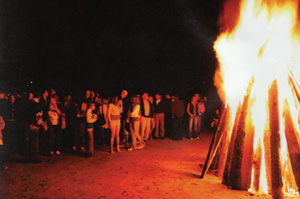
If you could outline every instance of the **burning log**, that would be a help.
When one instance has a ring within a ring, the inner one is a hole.
[[[253,83],[254,82],[250,83],[247,89],[247,95],[245,95],[240,115],[238,123],[237,131],[236,136],[234,143],[234,148],[232,156],[232,159],[229,178],[228,185],[234,189],[243,190],[247,190],[248,187],[245,187],[245,176],[242,175],[243,171],[242,165],[243,161],[244,149],[246,130],[246,122],[248,111],[248,106],[251,90]]]
[[[285,124],[285,135],[286,137],[289,154],[294,177],[299,191],[300,185],[300,145],[299,140],[300,140],[298,132],[293,121],[287,101],[285,101],[285,110],[284,114]]]
[[[211,163],[214,159],[216,153],[219,148],[218,148],[223,135],[224,134],[222,134],[228,124],[227,125],[228,113],[228,109],[225,109],[223,113],[217,130],[214,135],[212,140],[210,146],[204,167],[201,175],[200,178],[203,178],[209,167],[210,167]]]
[[[218,176],[220,177],[223,175],[225,167],[227,154],[228,152],[228,148],[230,136],[229,130],[231,129],[232,124],[230,123],[231,119],[231,111],[229,106],[228,105],[227,110],[226,118],[224,118],[226,126],[224,127],[222,140],[221,144],[220,153],[218,164]]]
[[[272,192],[272,196],[275,198],[283,198],[283,186],[281,170],[280,146],[280,135],[279,112],[278,91],[277,80],[274,80],[269,90],[269,98],[268,102],[269,110],[270,139],[271,159],[271,170],[272,176],[271,174],[272,183],[271,181]]]
[[[225,166],[223,174],[222,184],[227,185],[228,185],[231,168],[231,164],[232,156],[234,148],[234,143],[236,138],[237,130],[237,123],[238,123],[241,112],[241,104],[239,104],[239,105],[236,112],[234,124],[231,137],[229,146],[228,150],[227,155]]]
[[[259,139],[259,143],[257,148],[254,153],[253,159],[254,175],[253,183],[254,191],[258,192],[260,187],[259,188],[260,184],[260,178],[261,170],[262,154],[262,149],[261,142]]]
[[[272,194],[272,190],[271,183],[272,182],[271,175],[272,175],[271,168],[271,156],[270,139],[270,129],[269,120],[266,121],[268,121],[268,125],[266,125],[266,128],[264,132],[263,142],[265,147],[265,157],[266,171],[266,175],[268,187],[268,193],[271,194]]]
[[[299,86],[295,79],[293,74],[291,70],[289,70],[289,79],[288,77],[289,83],[290,83],[292,87],[292,92],[293,90],[295,94],[299,102],[300,100]]]

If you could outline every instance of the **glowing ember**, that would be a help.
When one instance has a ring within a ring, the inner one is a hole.
[[[240,167],[241,179],[241,187],[248,187],[250,191],[257,192],[272,193],[273,197],[282,197],[281,193],[297,194],[300,181],[297,171],[300,167],[300,159],[296,154],[300,152],[299,125],[298,119],[299,107],[299,88],[295,77],[300,77],[300,59],[298,55],[300,48],[300,39],[298,12],[299,1],[293,0],[248,0],[241,1],[229,0],[225,3],[223,16],[219,19],[224,30],[215,43],[214,47],[220,64],[215,76],[215,84],[223,101],[231,111],[231,124],[227,124],[229,133],[226,139],[241,143],[243,148],[238,152],[233,151],[233,158],[241,156],[243,163],[235,165],[231,162],[231,167]],[[247,179],[248,169],[250,174],[250,184]],[[250,143],[253,149],[247,150]],[[240,114],[238,104],[242,105]],[[229,147],[225,153],[231,153]],[[225,167],[225,174],[230,171],[229,167],[227,172]],[[227,182],[230,184],[230,177]],[[251,158],[250,164],[248,158]]]

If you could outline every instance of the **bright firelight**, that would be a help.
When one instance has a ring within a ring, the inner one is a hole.
[[[254,126],[253,156],[258,151],[262,152],[262,160],[260,166],[260,173],[259,190],[254,190],[253,186],[254,170],[254,165],[252,168],[252,179],[250,191],[254,191],[266,193],[270,193],[270,184],[268,184],[268,173],[266,164],[271,161],[266,158],[266,149],[270,151],[264,140],[270,124],[269,117],[269,108],[268,104],[269,96],[269,90],[273,82],[276,81],[278,86],[278,98],[280,145],[280,157],[283,186],[283,192],[293,194],[298,191],[291,164],[289,151],[285,128],[285,119],[284,114],[288,111],[292,117],[292,122],[296,130],[297,138],[299,138],[299,99],[297,99],[297,94],[298,84],[295,88],[291,84],[291,79],[295,82],[299,82],[300,72],[300,39],[298,7],[300,1],[292,0],[254,0],[232,1],[230,3],[239,4],[240,9],[237,15],[239,18],[234,23],[224,20],[222,25],[226,27],[216,40],[214,47],[219,63],[219,67],[215,76],[215,84],[217,87],[220,95],[226,105],[230,107],[232,118],[232,125],[234,122],[239,103],[242,103],[248,87],[251,82],[254,82],[250,93],[249,114],[250,123]],[[223,18],[230,14],[230,6],[226,6],[223,14]]]

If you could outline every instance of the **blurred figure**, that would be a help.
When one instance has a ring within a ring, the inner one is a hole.
[[[107,138],[110,133],[110,130],[108,116],[108,109],[109,103],[108,99],[103,99],[102,105],[102,109],[105,121],[105,124],[103,125],[104,133],[104,140],[106,144],[106,136]],[[108,144],[110,141],[110,136],[109,139]]]
[[[132,97],[131,100],[131,107],[129,108],[128,115],[129,119],[131,136],[132,140],[132,147],[128,149],[130,151],[138,149],[142,149],[145,145],[143,139],[140,135],[139,133],[140,127],[141,112],[140,109],[140,102],[139,97]],[[139,145],[139,146],[136,145],[140,144]],[[137,142],[138,139],[138,144]]]
[[[188,104],[187,107],[187,111],[186,109],[188,116],[189,114],[189,123],[188,138],[192,140],[192,139],[197,137],[197,126],[198,128],[197,122],[198,122],[197,118],[198,108],[197,104],[197,100],[196,96],[193,96],[191,100]]]
[[[90,90],[86,90],[85,93],[85,97],[84,95],[83,102],[86,103],[87,103],[91,101],[91,91]]]
[[[166,94],[165,97],[165,101],[164,99],[165,105],[165,110],[164,114],[165,122],[165,136],[169,138],[171,137],[172,127],[172,121],[171,104],[172,100],[170,94]]]
[[[4,167],[6,166],[4,166],[6,158],[5,155],[5,149],[2,137],[2,131],[5,127],[5,122],[2,116],[0,116],[0,171],[6,168]]]
[[[92,89],[90,92],[90,99],[93,103],[95,99],[95,93]]]
[[[155,128],[155,122],[154,113],[154,109],[153,96],[149,96],[148,100],[149,98],[150,108],[150,119],[151,117],[150,122],[150,128],[149,139],[152,140],[152,134]]]
[[[197,125],[197,134],[196,136],[198,137],[195,137],[199,139],[200,133],[201,133],[203,124],[202,125],[203,117],[202,119],[204,112],[205,114],[205,111],[204,100],[200,98],[197,104],[198,108],[197,119],[198,120],[197,123],[198,127]]]
[[[28,94],[28,99],[29,101],[33,100],[33,93],[31,92],[29,93]]]
[[[51,95],[50,100],[48,112],[49,122],[48,129],[49,135],[50,155],[53,155],[55,150],[55,154],[60,155],[61,147],[61,129],[62,131],[61,124],[61,120],[60,122],[62,111],[62,107],[59,107],[58,103],[57,102],[57,96],[55,95]]]
[[[96,141],[96,143],[103,144],[101,145],[105,144],[105,135],[104,128],[107,122],[105,118],[103,107],[104,107],[104,104],[101,102],[98,107],[96,106],[98,118],[97,122],[95,124],[95,128],[94,132]],[[106,110],[107,112],[107,108],[106,106]],[[97,127],[97,131],[96,129]]]
[[[87,148],[88,150],[87,155],[88,157],[92,157],[94,153],[94,139],[93,134],[94,124],[97,120],[97,114],[94,114],[93,112],[96,108],[95,103],[91,102],[89,102],[87,108],[88,108],[86,112],[86,128],[88,135],[88,141]]]
[[[120,137],[119,137],[121,121],[121,114],[123,110],[122,105],[123,104],[119,101],[118,96],[114,96],[111,100],[111,103],[109,104],[108,111],[108,118],[111,131],[111,137],[110,144],[111,148],[110,152],[113,153],[114,153],[113,147],[114,143],[114,139],[116,138],[117,153],[118,152],[120,152],[119,144],[120,142]]]
[[[121,139],[125,147],[129,147],[128,138],[129,140],[129,124],[127,120],[128,116],[128,112],[130,105],[130,104],[129,100],[127,96],[128,96],[128,92],[126,90],[122,90],[121,93],[121,101],[123,109],[123,111],[121,115],[121,130],[120,128]]]
[[[171,105],[171,109],[173,122],[172,121],[173,125],[174,132],[173,130],[173,135],[171,135],[171,138],[174,140],[182,140],[183,134],[182,136],[182,132],[183,116],[185,111],[184,104],[183,100],[180,99],[178,93],[177,95],[176,93],[175,98]]]
[[[94,137],[94,143],[96,144],[100,144],[102,135],[102,131],[100,123],[100,119],[102,120],[101,114],[100,113],[100,109],[102,109],[101,104],[101,99],[98,93],[96,95],[95,93],[94,101],[93,101],[95,104],[95,111],[94,109],[93,113],[97,114],[98,119],[97,120],[94,124],[94,133],[93,131]]]
[[[155,99],[156,97],[156,100],[154,104],[154,109],[155,127],[156,125],[155,131],[155,135],[154,139],[158,139],[159,138],[164,139],[165,134],[165,130],[164,126],[165,120],[164,116],[165,114],[165,104],[162,99],[162,96],[160,94],[156,94]]]
[[[33,99],[29,102],[27,112],[27,129],[26,134],[27,148],[26,152],[27,160],[32,163],[40,163],[41,159],[39,155],[39,134],[43,133],[43,132],[47,131],[47,124],[45,118],[43,115],[44,113],[41,104],[39,103],[40,97],[41,97],[39,93],[34,93]]]
[[[76,118],[77,112],[77,106],[78,106],[74,101],[73,103],[72,97],[71,95],[67,95],[64,103],[65,119],[66,125],[66,129],[64,133],[65,140],[64,140],[68,148],[72,146],[72,142],[74,135],[75,130],[76,132],[76,124],[77,116]]]
[[[77,109],[77,113],[76,117],[77,117],[76,123],[76,127],[74,133],[73,148],[72,146],[73,151],[80,149],[80,151],[84,153],[86,152],[85,145],[85,139],[86,123],[86,119],[87,103],[84,101],[82,101],[78,107]]]
[[[5,119],[6,128],[3,132],[3,137],[9,155],[24,155],[25,148],[25,134],[23,126],[21,124],[23,118],[21,117],[21,113],[26,111],[22,111],[21,105],[16,99],[14,94],[10,95],[8,103],[6,103],[6,107],[5,110],[6,110],[4,119]]]
[[[6,102],[4,98],[4,92],[0,91],[0,171],[6,168],[4,166],[6,158],[4,142],[3,141],[3,135],[2,133],[5,127],[5,121],[3,117],[5,115],[5,111],[6,105],[5,107]]]
[[[41,98],[40,98],[39,102],[43,109],[46,107],[47,107],[48,103],[49,103],[49,99],[48,98],[49,94],[47,90],[46,89],[43,93]]]
[[[145,141],[149,139],[151,118],[150,116],[151,112],[150,103],[148,99],[148,93],[144,93],[142,96],[141,105],[140,104],[141,116],[141,132],[140,134],[141,136]]]
[[[220,118],[220,111],[218,108],[215,112],[215,113],[212,118],[212,121],[210,126],[212,127],[212,131],[215,132],[216,132],[219,122]]]

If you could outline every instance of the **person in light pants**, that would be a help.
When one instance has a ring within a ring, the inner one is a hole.
[[[150,113],[150,103],[148,99],[148,95],[149,94],[145,93],[142,95],[141,106],[141,134],[140,132],[141,137],[145,140],[147,140],[149,139],[150,129],[151,122]]]
[[[132,97],[131,100],[131,106],[128,112],[129,119],[130,123],[130,129],[132,140],[132,147],[128,149],[130,151],[138,149],[142,149],[145,146],[143,138],[141,137],[139,133],[140,127],[140,119],[141,119],[140,115],[141,115],[139,98],[137,97]],[[138,144],[137,142],[138,139]],[[139,147],[138,145],[139,143]]]

